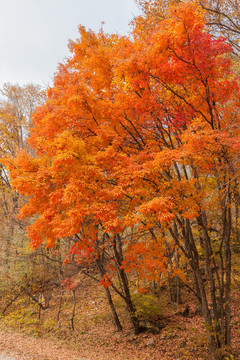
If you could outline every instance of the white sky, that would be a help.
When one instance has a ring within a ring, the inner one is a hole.
[[[122,34],[127,32],[129,21],[139,12],[134,0],[0,0],[0,88],[5,82],[16,83],[22,85],[30,82],[39,84],[45,87],[50,83],[59,62],[63,61],[65,57],[69,54],[67,46],[69,39],[75,40],[78,36],[78,27],[80,24],[92,29],[97,32],[101,26],[101,22],[105,21],[104,32],[117,32]]]

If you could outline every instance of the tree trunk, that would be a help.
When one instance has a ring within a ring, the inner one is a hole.
[[[128,282],[127,276],[123,268],[122,267],[123,256],[122,251],[122,246],[121,239],[119,235],[114,236],[113,248],[117,264],[118,266],[118,272],[121,280],[124,293],[124,300],[126,304],[127,309],[129,313],[131,322],[134,330],[135,335],[137,335],[141,332],[140,328],[139,321],[136,315],[136,309],[132,301]]]
[[[121,324],[115,308],[112,298],[111,293],[108,286],[105,289],[107,297],[108,303],[110,307],[112,313],[113,319],[118,331],[122,331],[122,326]],[[99,272],[102,278],[105,274],[105,272],[102,262],[101,264],[101,259],[100,256],[96,262]]]
[[[108,303],[111,309],[113,318],[114,320],[114,322],[117,328],[117,331],[121,332],[122,330],[122,326],[121,324],[115,308],[110,291],[108,287],[106,288],[105,289],[108,301]]]
[[[213,309],[213,316],[211,316],[209,303],[207,297],[206,287],[203,276],[200,269],[199,259],[199,255],[196,246],[196,240],[194,239],[190,223],[187,219],[185,225],[183,229],[183,233],[185,237],[185,254],[188,258],[192,269],[194,274],[195,280],[197,286],[197,290],[200,294],[202,308],[202,312],[207,332],[208,346],[209,356],[211,360],[221,360],[224,347],[223,349],[224,344],[221,340],[221,328],[219,324],[219,318],[216,297],[216,291],[215,280],[211,266],[213,259],[211,248],[210,239],[206,231],[202,233],[202,241],[205,252],[205,262],[206,270],[208,278],[210,285],[210,292]],[[206,229],[206,225],[204,222],[204,217],[198,219],[198,223],[202,228],[203,230]]]
[[[230,244],[231,232],[231,211],[229,208],[227,211],[227,224],[225,232],[226,232],[224,243],[225,266],[226,270],[226,274],[225,295],[225,318],[224,335],[225,343],[229,348],[231,345],[231,328],[230,324],[231,320],[231,308],[230,304],[231,300],[231,248]]]
[[[130,317],[131,321],[134,331],[135,335],[137,335],[141,332],[140,329],[139,321],[136,315],[136,309],[132,301],[130,292],[126,275],[123,269],[120,269],[120,274],[124,290],[125,296],[125,300],[128,312],[129,312]]]
[[[178,276],[174,276],[172,279],[170,275],[168,277],[168,281],[169,293],[170,301],[173,303],[180,304],[181,302],[181,291],[180,280]]]

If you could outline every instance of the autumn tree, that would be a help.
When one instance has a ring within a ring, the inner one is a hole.
[[[137,20],[137,34],[140,38],[142,26],[144,31],[144,36],[141,40],[145,50],[136,51],[137,55],[131,60],[132,72],[128,71],[129,89],[127,102],[132,94],[133,100],[131,110],[127,112],[127,116],[135,126],[125,125],[132,132],[131,138],[139,148],[141,156],[137,164],[142,163],[139,174],[151,196],[149,203],[145,202],[139,209],[154,218],[156,231],[162,232],[161,236],[168,233],[189,260],[195,279],[197,293],[202,303],[203,313],[209,332],[209,349],[211,358],[215,359],[224,355],[215,349],[230,345],[230,304],[231,258],[232,221],[237,215],[233,209],[233,194],[238,193],[238,159],[237,150],[239,138],[237,118],[239,109],[239,99],[233,92],[239,87],[230,66],[230,62],[227,55],[230,49],[221,38],[215,40],[204,32],[203,12],[199,9],[195,23],[193,8],[189,7],[186,13],[181,16],[182,6],[172,8],[170,17],[153,28],[151,37],[145,33],[145,19]],[[171,222],[167,221],[167,225],[157,219],[159,206],[164,201],[159,197],[160,193],[168,200],[169,211],[174,217]],[[200,248],[205,253],[205,269],[210,285],[211,305],[213,309],[213,316],[210,311],[208,292],[201,273]],[[141,114],[137,122],[133,122],[131,112]]]
[[[17,148],[18,149],[27,147],[26,139],[28,135],[29,128],[31,127],[31,119],[33,111],[43,100],[43,92],[42,94],[38,85],[29,84],[24,86],[14,85],[6,83],[1,90],[0,111],[0,145],[1,159],[4,160],[4,158],[10,155],[15,156]],[[9,259],[11,243],[13,239],[16,226],[18,227],[19,223],[15,218],[17,214],[18,209],[23,203],[18,194],[15,190],[13,190],[10,184],[9,174],[4,165],[4,161],[1,161],[1,186],[0,191],[1,213],[0,215],[2,227],[1,240],[1,249],[4,249],[6,263]]]
[[[233,0],[220,0],[216,1],[210,0],[195,0],[196,4],[201,6],[204,11],[204,15],[206,19],[206,28],[214,37],[224,36],[233,48],[233,53],[239,57],[240,19],[240,8],[239,1]],[[183,0],[136,0],[137,4],[144,14],[147,15],[148,21],[147,23],[145,18],[145,26],[152,26],[167,17],[169,6],[174,5],[180,5],[186,1]]]
[[[128,272],[135,271],[143,278],[154,279],[161,273],[168,278],[168,253],[182,254],[192,270],[196,294],[201,303],[204,320],[206,325],[210,359],[220,359],[230,353],[231,339],[231,243],[238,214],[232,203],[238,199],[239,151],[239,81],[232,70],[229,54],[233,51],[223,37],[214,38],[206,32],[206,23],[203,9],[190,3],[170,7],[161,22],[154,19],[155,26],[149,26],[155,13],[147,11],[137,18],[130,37],[104,34],[102,30],[97,34],[80,27],[80,39],[69,44],[72,55],[64,65],[60,65],[52,88],[48,88],[48,98],[35,114],[29,143],[36,155],[32,155],[27,151],[20,151],[16,159],[11,158],[8,162],[13,184],[19,192],[30,197],[29,202],[21,209],[21,217],[34,217],[34,222],[28,229],[28,235],[34,248],[44,243],[49,247],[54,247],[59,238],[74,238],[76,242],[70,251],[75,252],[79,264],[83,261],[97,262],[104,257],[101,282],[104,286],[113,288],[116,275],[121,279],[128,308],[136,332],[139,331],[127,279]],[[171,269],[171,274],[184,277],[178,267]]]
[[[231,45],[235,54],[239,57],[240,46],[239,42],[240,36],[240,5],[238,1],[234,0],[220,0],[216,2],[211,0],[207,1],[206,0],[202,1],[200,0],[199,2],[201,6],[205,11],[207,21],[207,25],[210,27],[212,35],[220,35],[225,36],[227,40]]]

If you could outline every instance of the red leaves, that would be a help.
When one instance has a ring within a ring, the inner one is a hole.
[[[79,283],[76,281],[72,279],[67,278],[62,281],[62,286],[64,286],[67,291],[71,291],[75,289],[79,286]]]
[[[106,273],[100,280],[100,285],[101,285],[106,288],[112,285],[112,281]]]

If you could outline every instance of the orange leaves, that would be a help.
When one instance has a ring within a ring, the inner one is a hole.
[[[167,269],[166,248],[163,238],[169,243],[177,240],[170,234],[183,234],[182,228],[185,223],[196,222],[201,211],[211,212],[215,207],[216,196],[211,195],[217,182],[215,171],[219,171],[218,179],[225,176],[223,171],[237,171],[239,147],[238,99],[235,94],[239,91],[238,79],[231,72],[231,63],[227,54],[231,50],[222,38],[214,39],[204,31],[205,23],[202,11],[192,3],[183,3],[171,8],[162,21],[157,21],[158,15],[149,2],[144,17],[137,19],[130,37],[104,34],[102,30],[97,34],[80,26],[80,39],[70,43],[71,56],[64,65],[60,65],[52,87],[48,90],[46,103],[36,111],[29,143],[37,157],[22,153],[9,165],[13,183],[17,190],[26,195],[31,195],[29,202],[21,211],[22,216],[36,217],[28,232],[34,247],[46,241],[52,247],[57,239],[78,237],[79,241],[70,251],[79,264],[92,262],[107,248],[109,254],[114,253],[114,240],[118,235],[123,241],[120,265],[127,271],[137,271],[141,277],[152,279]],[[113,280],[114,268],[110,266],[116,259],[111,257],[106,275],[101,280],[102,286],[109,286]]]
[[[170,212],[173,206],[173,203],[170,198],[156,197],[151,200],[146,202],[140,206],[138,208],[138,212],[148,216],[152,214],[154,214],[157,220],[164,223],[165,222],[169,222],[174,218],[174,214]]]
[[[55,140],[52,144],[53,148],[55,151],[53,157],[51,169],[53,174],[55,174],[60,177],[66,175],[69,169],[74,169],[75,174],[77,174],[81,167],[88,162],[91,158],[86,152],[84,141],[75,136],[69,131],[63,131]]]
[[[123,266],[126,272],[136,271],[141,279],[148,279],[151,281],[159,278],[159,273],[164,273],[166,269],[167,259],[165,256],[165,247],[163,242],[159,239],[154,240],[148,237],[145,241],[140,241],[136,243],[129,244],[123,261]]]

